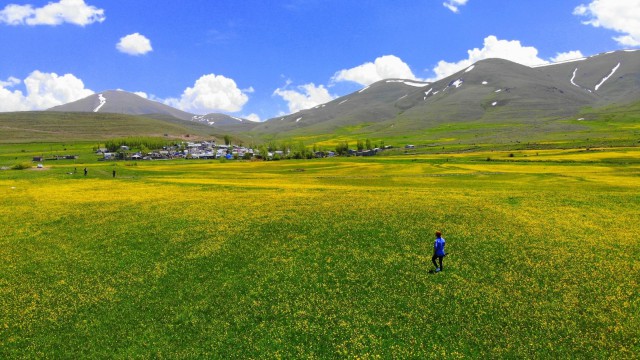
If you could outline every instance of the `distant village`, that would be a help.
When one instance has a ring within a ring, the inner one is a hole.
[[[291,157],[291,150],[282,150],[268,151],[267,154],[263,154],[257,149],[236,145],[225,145],[217,144],[212,141],[204,141],[200,142],[188,142],[180,145],[168,146],[145,153],[132,151],[128,146],[124,145],[116,152],[110,151],[106,148],[100,148],[95,152],[100,156],[102,161],[117,160],[159,160],[182,159],[241,159],[248,160],[256,158],[267,159],[272,160],[283,159]],[[339,154],[335,151],[317,151],[311,152],[312,158],[318,158],[333,157],[341,155],[352,156],[372,156],[377,154],[382,151],[387,150],[392,148],[392,146],[386,146],[383,148],[376,148],[368,150],[364,149],[360,150],[349,149],[343,154]],[[407,145],[406,148],[413,148],[413,145]]]

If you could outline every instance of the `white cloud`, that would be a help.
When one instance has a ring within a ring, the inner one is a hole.
[[[242,117],[250,121],[255,122],[261,122],[261,119],[258,114],[252,113],[251,114],[243,116]]]
[[[26,89],[26,96],[19,90],[10,91],[6,88],[20,84],[20,80],[11,76],[7,82],[0,81],[0,111],[12,111],[43,110],[51,107],[68,103],[88,96],[94,93],[93,91],[85,88],[83,81],[71,74],[66,74],[60,77],[55,73],[44,73],[37,70],[33,72],[23,81]]]
[[[618,32],[623,35],[612,38],[622,46],[635,47],[640,46],[640,0],[594,0],[587,5],[581,4],[575,8],[573,14],[579,16],[588,18],[583,23],[586,25],[591,25],[595,27],[600,27]]]
[[[56,26],[64,23],[68,23],[81,26],[85,26],[97,22],[105,21],[104,10],[88,5],[82,0],[61,0],[58,2],[51,2],[42,7],[38,8],[28,4],[24,5],[9,4],[2,10],[0,10],[0,23],[4,23],[10,25],[28,25],[32,26],[41,25],[45,25]]]
[[[313,83],[303,85],[296,87],[302,91],[290,90],[285,89],[291,83],[288,81],[284,88],[279,88],[274,91],[273,95],[278,95],[288,102],[288,106],[290,113],[294,113],[303,110],[311,108],[330,101],[336,98],[336,96],[331,95],[327,89],[322,85],[317,86]]]
[[[151,44],[150,40],[143,35],[138,33],[135,33],[122,37],[118,43],[117,43],[116,47],[120,52],[135,56],[139,55],[143,55],[153,50]]]
[[[143,92],[135,92],[133,93],[145,99],[149,99],[149,97],[147,93]]]
[[[449,0],[445,2],[444,1],[443,6],[444,6],[450,10],[455,13],[459,13],[459,7],[462,6],[466,5],[466,4],[468,0]]]
[[[248,97],[243,90],[239,89],[233,79],[227,78],[221,75],[210,74],[201,76],[196,82],[193,87],[187,87],[179,99],[172,98],[164,100],[164,103],[182,110],[200,114],[204,114],[219,111],[237,112],[241,110],[244,105],[248,101]]]
[[[28,106],[25,98],[22,92],[18,90],[11,91],[7,89],[0,83],[0,112],[20,111],[24,111],[31,110]]]
[[[366,86],[381,80],[391,78],[398,78],[416,80],[420,80],[413,73],[408,65],[399,58],[393,55],[387,55],[376,58],[374,62],[368,62],[350,69],[340,70],[331,78],[332,82],[349,81],[357,83]]]
[[[14,77],[10,77],[6,80],[8,81],[4,81],[0,80],[0,87],[12,87],[21,83],[21,80]]]
[[[429,81],[439,80],[456,72],[466,68],[478,61],[489,58],[500,58],[505,59],[529,66],[545,64],[549,62],[538,57],[538,50],[534,47],[523,46],[519,41],[498,40],[495,36],[491,35],[484,39],[484,45],[482,49],[476,48],[468,51],[468,58],[457,62],[452,62],[440,61],[434,69],[435,77]]]
[[[24,81],[27,91],[27,100],[33,109],[44,109],[74,101],[88,96],[94,93],[93,91],[85,88],[82,80],[71,74],[66,74],[60,77],[55,73],[44,73],[36,70],[29,75]]]
[[[572,60],[583,58],[584,58],[584,55],[580,52],[582,51],[576,50],[578,51],[570,51],[561,53],[557,53],[556,56],[551,58],[550,61],[554,63]]]

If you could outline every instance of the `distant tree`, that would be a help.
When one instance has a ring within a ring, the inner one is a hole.
[[[279,146],[278,148],[282,151],[283,151],[284,157],[287,157],[292,150],[293,146],[292,145],[290,142],[283,141]]]
[[[299,143],[294,146],[291,152],[291,157],[295,159],[300,159],[311,158],[308,156],[312,154],[311,152],[305,145],[301,140]]]
[[[231,137],[228,135],[224,135],[224,139],[225,145],[229,146],[230,144],[231,146]]]
[[[362,151],[363,150],[365,145],[364,144],[361,140],[358,140],[356,146],[358,151]]]
[[[268,157],[269,149],[268,151],[268,146],[263,144],[258,147],[259,157],[265,160],[269,160]]]
[[[371,150],[373,149],[372,145],[371,140],[367,138],[365,142],[365,146],[367,150]]]
[[[348,142],[344,141],[345,142],[339,142],[336,146],[336,153],[339,155],[345,155],[347,154],[349,150],[349,146]]]

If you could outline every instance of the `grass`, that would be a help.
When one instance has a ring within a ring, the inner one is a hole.
[[[199,136],[207,136],[215,131],[211,127],[194,122],[174,120],[168,121],[158,120],[146,117],[117,114],[41,112],[18,112],[14,113],[0,113],[0,127],[3,135],[0,139],[0,143],[14,143],[53,142],[58,143],[76,141],[95,141],[130,136],[130,135],[163,137],[176,138],[184,137],[188,134]]]
[[[520,144],[527,144],[541,148],[550,148],[546,144],[553,143],[555,147],[574,148],[578,147],[623,146],[637,145],[640,141],[640,129],[639,124],[640,102],[620,104],[596,108],[586,108],[574,116],[558,117],[541,117],[533,113],[528,115],[514,114],[512,118],[506,114],[500,117],[496,116],[496,109],[475,120],[456,118],[455,112],[448,114],[439,114],[440,118],[425,118],[422,113],[400,114],[395,118],[377,123],[365,122],[355,126],[339,126],[334,122],[318,124],[272,135],[258,134],[270,138],[301,140],[309,144],[315,143],[324,146],[330,146],[340,141],[347,141],[354,145],[359,140],[384,141],[386,145],[390,145],[402,147],[407,144],[437,146],[457,149],[472,146],[479,146],[486,149],[516,147]]]
[[[277,162],[244,162],[190,161],[106,164],[88,160],[89,175],[69,174],[76,163],[47,163],[48,170],[0,171],[0,214],[5,220],[0,242],[0,358],[142,357],[279,358],[455,358],[478,357],[538,358],[634,358],[640,351],[640,287],[637,276],[640,270],[640,195],[640,150],[632,148],[581,150],[536,150],[506,151]],[[443,273],[429,274],[434,230],[443,230],[448,252]],[[5,151],[5,158],[21,154],[19,145]]]

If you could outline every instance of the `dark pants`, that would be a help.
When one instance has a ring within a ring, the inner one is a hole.
[[[437,269],[438,267],[438,264],[436,263],[436,259],[438,259],[440,267],[439,265],[439,267],[442,271],[443,268],[442,263],[444,256],[439,256],[434,254],[432,258],[432,262]]]

